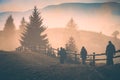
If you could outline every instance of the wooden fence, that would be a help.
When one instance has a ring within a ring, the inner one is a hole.
[[[99,59],[101,58],[98,59],[95,57],[99,56],[97,57],[102,56],[106,56],[106,53],[97,54],[94,52],[91,54],[87,55],[87,61],[92,62],[92,65],[95,66],[96,61],[104,61],[108,59],[105,58],[103,58]],[[78,57],[80,57],[80,54],[77,54],[77,52],[71,52],[67,51],[68,56],[69,55],[73,55],[74,61],[77,62],[78,61]],[[118,56],[114,56],[113,58],[120,58],[120,55],[116,55]],[[58,51],[58,49],[54,49],[53,47],[53,51]],[[120,51],[120,50],[117,50],[116,53],[119,53]],[[90,57],[91,57],[91,58],[90,59]]]
[[[87,55],[87,61],[91,62],[92,60],[92,65],[95,66],[96,61],[100,61],[107,60],[106,58],[100,59],[96,59],[97,56],[106,56],[106,54],[104,53],[98,54],[97,55],[94,51],[93,54],[91,54]],[[75,59],[73,60],[77,61],[77,56],[80,56],[80,54],[72,53],[70,54],[74,55],[74,56]],[[112,57],[114,58],[120,58],[120,55],[116,56]],[[118,53],[120,52],[120,51],[119,49],[118,51],[115,52]],[[92,59],[89,59],[89,57],[92,57]]]
[[[106,54],[104,53],[98,54],[97,55],[94,51],[93,54],[91,54],[87,55],[87,61],[92,62],[92,65],[95,66],[96,61],[100,61],[107,60],[106,58],[98,59],[95,57],[100,56],[106,56]],[[77,54],[77,52],[71,52],[67,51],[68,55],[73,55],[75,63],[76,62],[78,61],[78,57],[80,57],[80,54]],[[59,49],[51,48],[50,53],[51,54],[53,55],[53,53],[55,58],[56,56],[57,58],[58,54]],[[16,50],[16,51],[21,52],[23,50],[24,51],[22,47],[18,47]],[[113,58],[119,58],[120,56],[119,54],[118,56],[114,56]],[[117,50],[116,53],[119,53],[120,51],[120,50]],[[49,51],[46,51],[46,55],[48,52]],[[88,57],[93,57],[91,59]],[[48,53],[48,55],[49,55],[49,54]]]

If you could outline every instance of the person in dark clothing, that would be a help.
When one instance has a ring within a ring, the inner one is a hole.
[[[87,51],[84,46],[81,48],[80,54],[82,59],[82,64],[86,64],[87,52]]]
[[[107,59],[106,64],[109,65],[113,65],[114,64],[113,59],[113,55],[115,55],[115,50],[116,52],[115,47],[111,41],[109,41],[109,43],[106,48],[106,53]]]
[[[66,58],[66,50],[65,49],[61,47],[59,52],[60,58],[60,63],[63,64],[64,64],[64,62]]]

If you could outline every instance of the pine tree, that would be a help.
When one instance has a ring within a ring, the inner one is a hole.
[[[76,31],[77,30],[77,26],[74,20],[73,19],[72,17],[68,23],[66,28],[71,31]]]
[[[65,29],[66,37],[67,38],[68,38],[72,36],[75,38],[79,36],[78,29],[78,28],[74,20],[73,19],[72,17],[69,22],[67,24],[66,29],[65,27],[66,31]]]
[[[11,34],[15,32],[16,30],[15,26],[13,22],[14,22],[14,18],[13,20],[12,15],[10,15],[6,21],[4,29],[5,34],[6,33],[11,33]]]
[[[74,52],[78,50],[77,49],[74,38],[72,37],[70,37],[68,43],[66,45],[66,50],[70,52]]]
[[[26,24],[27,24],[24,18],[24,16],[21,21],[21,25],[19,26],[20,32],[21,33],[23,33],[25,29]]]
[[[73,62],[73,55],[70,54],[72,53],[76,54],[77,50],[77,49],[74,38],[72,37],[70,37],[66,45],[66,50],[68,54],[67,53],[67,57],[66,61],[70,63]]]
[[[68,22],[66,27],[65,30],[65,35],[64,33],[65,38],[64,39],[68,40],[68,37],[69,39],[72,35],[72,37],[77,43],[76,42],[77,46],[79,44],[80,46],[79,42],[80,44],[79,40],[80,42],[80,35],[81,37],[80,32],[78,28],[78,27],[73,18],[71,18],[69,22]]]
[[[44,51],[46,47],[48,44],[48,39],[46,38],[47,36],[47,34],[43,34],[43,33],[46,29],[46,28],[43,24],[43,19],[42,19],[40,15],[39,17],[40,13],[37,11],[39,10],[35,7],[33,12],[31,16],[30,17],[30,21],[27,25],[24,33],[23,34],[22,38],[21,36],[21,41],[20,42],[22,46],[29,49],[33,51],[40,51],[40,52]]]
[[[5,25],[4,30],[3,28],[4,42],[4,46],[6,50],[13,50],[17,47],[17,43],[18,39],[17,41],[18,38],[17,37],[16,28],[14,24],[14,18],[13,20],[12,15],[10,15],[7,19]]]

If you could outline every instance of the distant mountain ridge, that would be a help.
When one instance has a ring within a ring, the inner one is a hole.
[[[120,8],[120,3],[114,2],[106,2],[104,3],[64,3],[57,5],[50,5],[44,8],[43,9],[43,10],[47,10],[58,9],[64,9],[62,8],[67,9],[73,9],[77,10],[81,9],[86,10],[91,10],[98,9],[104,5],[109,6],[107,7],[115,8],[117,12],[120,12],[120,11],[119,6]],[[118,9],[119,11],[117,11]]]
[[[83,19],[84,19],[83,15],[90,19],[89,16],[90,15],[94,16],[94,14],[102,13],[103,12],[105,13],[110,12],[105,10],[109,10],[110,7],[112,13],[111,14],[111,15],[116,17],[120,17],[120,3],[114,2],[106,2],[104,3],[64,3],[56,5],[49,5],[45,7],[40,10],[43,18],[44,20],[45,25],[49,27],[49,28],[58,27],[65,27],[70,18],[73,17],[73,20],[75,17],[75,22],[76,20],[79,27],[80,27],[83,22],[80,22],[81,17],[83,17]],[[27,11],[21,12],[0,12],[0,30],[3,29],[5,22],[9,15],[13,15],[14,21],[15,24],[17,28],[19,27],[21,19],[23,18],[21,17],[25,17],[26,20],[29,21],[28,19],[32,12],[32,9]],[[120,28],[117,25],[116,29],[112,29],[113,31]],[[116,22],[115,25],[120,23]],[[120,20],[118,19],[117,19],[118,21]],[[83,28],[86,29],[88,28]],[[83,21],[82,19],[81,21]],[[113,22],[112,24],[114,24]],[[111,29],[110,27],[109,29]],[[63,19],[64,18],[66,19]],[[57,25],[54,25],[55,24]]]

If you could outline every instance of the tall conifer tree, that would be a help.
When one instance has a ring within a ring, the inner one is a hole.
[[[66,49],[68,53],[67,58],[67,62],[72,62],[73,60],[73,55],[71,55],[71,53],[75,53],[76,54],[77,49],[74,38],[72,37],[70,37],[66,45]]]
[[[66,50],[70,52],[74,52],[78,50],[77,49],[74,38],[72,37],[70,37],[68,43],[66,45]]]
[[[24,33],[23,34],[22,38],[21,36],[21,41],[20,42],[22,46],[29,49],[33,51],[40,51],[40,52],[44,51],[48,44],[47,34],[43,34],[43,33],[46,29],[46,28],[43,24],[43,20],[40,15],[40,13],[39,13],[37,8],[35,7],[34,6],[34,10],[31,16],[30,17],[30,21],[27,25]]]
[[[25,29],[26,24],[27,24],[24,18],[24,16],[21,21],[21,23],[19,27],[20,33],[23,33]]]
[[[72,31],[76,31],[77,30],[77,26],[74,20],[73,19],[72,17],[68,23],[67,22],[67,27],[66,28],[71,31],[72,29]]]
[[[10,34],[14,33],[16,29],[14,23],[14,18],[13,20],[12,15],[10,15],[6,21],[4,29],[4,32],[9,34],[10,32]]]
[[[72,17],[69,22],[68,22],[66,27],[65,30],[66,35],[64,36],[67,38],[71,37],[71,36],[76,39],[79,35],[78,30],[78,29],[77,25],[73,19]]]

